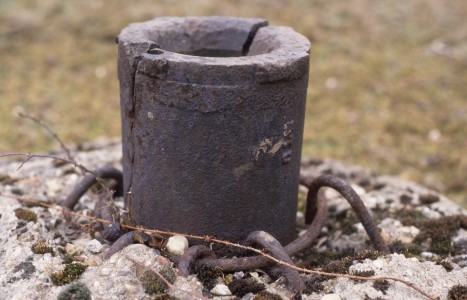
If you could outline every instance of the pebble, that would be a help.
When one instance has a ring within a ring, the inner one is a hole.
[[[83,249],[82,247],[69,243],[67,243],[65,247],[66,252],[71,255],[78,255],[82,253]]]
[[[233,275],[234,278],[238,280],[243,278],[245,274],[243,271],[237,271],[239,272],[235,272]]]
[[[169,253],[182,256],[187,249],[188,249],[189,245],[187,238],[183,236],[173,236],[168,239],[166,246],[166,249]]]
[[[251,300],[254,296],[254,294],[250,292],[250,293],[245,294],[241,299],[242,300]]]
[[[103,248],[103,246],[98,240],[94,239],[87,243],[85,249],[90,252],[94,254],[98,254],[98,253],[102,252]]]
[[[384,265],[384,261],[380,259],[375,260],[373,262],[373,266],[379,269],[382,269]]]
[[[382,230],[381,234],[384,240],[389,244],[393,243],[398,240],[400,242],[408,244],[412,242],[419,233],[420,231],[419,229],[413,226],[403,226],[401,222],[397,220],[391,218],[387,218],[382,220],[378,227]]]
[[[438,212],[434,211],[428,207],[423,207],[421,211],[423,215],[427,218],[431,218],[435,219],[436,218],[440,218],[441,216],[442,215]]]
[[[305,217],[303,212],[297,211],[296,216],[296,224],[299,226],[304,226],[305,224]]]
[[[217,284],[215,287],[210,290],[210,292],[216,295],[224,296],[228,296],[232,295],[232,294],[228,287],[224,284]]]

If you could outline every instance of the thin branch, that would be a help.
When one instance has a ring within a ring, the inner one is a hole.
[[[126,225],[122,225],[122,227],[129,229],[145,232],[167,235],[178,235],[209,242],[213,242],[239,248],[255,252],[280,265],[287,266],[303,273],[318,275],[322,275],[330,277],[336,277],[353,279],[358,280],[367,280],[371,281],[390,280],[399,282],[415,290],[426,297],[435,300],[439,298],[430,295],[414,285],[414,284],[402,279],[394,277],[386,276],[365,277],[346,274],[331,273],[305,269],[275,258],[272,256],[260,250],[247,246],[207,236],[202,236],[186,234],[182,234],[175,232],[150,229]],[[28,199],[14,195],[5,195],[0,193],[1,196],[9,198],[15,199],[21,202],[28,202],[33,203],[37,202],[41,205],[53,209],[63,210],[63,208],[59,206],[47,204],[42,202]],[[93,221],[98,221],[104,223],[109,223],[109,221],[91,216],[85,216],[75,212],[69,211],[70,214],[75,216],[87,218]]]
[[[41,120],[35,117],[23,112],[19,112],[18,115],[20,118],[27,119],[32,121],[41,127],[45,130],[59,143],[61,148],[66,154],[68,159],[74,163],[76,164],[76,162],[72,155],[70,150],[63,142],[55,132],[46,124]]]
[[[96,172],[92,171],[81,164],[80,164],[73,160],[66,158],[61,158],[56,156],[45,154],[41,154],[21,153],[2,153],[1,155],[0,153],[0,158],[5,157],[22,156],[26,156],[26,159],[22,161],[20,165],[17,169],[18,172],[24,165],[27,162],[33,158],[46,158],[55,160],[70,164],[76,167],[85,172],[93,174],[96,174]]]

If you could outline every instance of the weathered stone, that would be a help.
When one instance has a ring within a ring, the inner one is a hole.
[[[86,244],[86,250],[92,253],[96,254],[101,252],[103,248],[103,246],[98,240],[94,239],[92,240]]]
[[[173,236],[168,239],[166,246],[167,251],[170,253],[177,255],[183,255],[184,253],[188,248],[189,244],[187,239],[183,236]]]

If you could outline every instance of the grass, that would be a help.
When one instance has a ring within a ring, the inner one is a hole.
[[[467,3],[463,0],[429,0],[395,1],[351,0],[347,1],[327,0],[308,1],[304,0],[240,1],[215,0],[193,1],[120,1],[0,0],[0,7],[0,151],[44,151],[57,146],[35,125],[15,119],[13,112],[22,109],[47,121],[67,143],[85,142],[100,136],[116,137],[120,135],[119,97],[116,69],[117,48],[113,39],[128,23],[142,21],[161,15],[229,15],[267,18],[272,25],[288,25],[308,37],[313,43],[303,151],[305,155],[334,158],[366,166],[378,172],[392,174],[421,183],[442,192],[467,207],[467,18]]]

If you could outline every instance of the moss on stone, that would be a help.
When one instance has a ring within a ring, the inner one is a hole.
[[[353,271],[351,275],[355,276],[364,277],[370,277],[375,275],[375,272],[372,270],[359,270],[357,271]],[[356,282],[362,282],[362,280],[354,279],[352,279]]]
[[[414,242],[420,244],[428,242],[429,246],[427,250],[434,253],[445,256],[455,251],[454,250],[451,245],[451,238],[459,228],[467,229],[467,216],[463,215],[457,215],[453,216],[442,217],[438,219],[427,219],[414,225],[420,229],[420,232],[415,239]]]
[[[349,274],[349,268],[353,263],[353,261],[362,261],[366,259],[370,259],[373,260],[377,258],[381,255],[381,252],[367,250],[360,253],[350,256],[345,257],[339,260],[333,261],[323,266],[323,271],[328,273]]]
[[[456,285],[452,287],[451,288],[448,293],[448,299],[451,300],[467,300],[467,285]]]
[[[240,297],[244,297],[243,296],[248,293],[252,293],[255,294],[265,289],[265,285],[264,284],[259,282],[253,278],[251,277],[247,277],[249,278],[238,279],[234,279],[228,286],[229,290],[231,291],[233,295]]]
[[[74,282],[66,286],[62,289],[58,295],[57,300],[91,300],[91,293],[87,286],[83,284],[78,282]]]
[[[372,286],[377,290],[381,291],[385,296],[388,289],[389,289],[390,283],[389,281],[385,280],[378,280],[374,281]]]
[[[54,252],[53,248],[48,242],[44,240],[40,240],[31,246],[31,250],[36,254],[44,254],[49,253],[53,255],[51,256],[54,256]]]
[[[407,243],[402,243],[401,241],[397,240],[397,241],[393,243],[390,247],[391,248],[391,252],[396,253],[402,254],[407,257],[415,257],[420,255],[422,251],[422,249],[421,245],[413,243],[405,244]]]
[[[50,277],[52,281],[55,285],[62,285],[70,283],[75,280],[86,270],[87,266],[79,263],[69,263],[71,264],[66,264],[64,269],[60,271],[54,272],[50,275]]]
[[[267,291],[261,291],[252,299],[257,300],[281,300],[282,298],[282,297],[276,294],[273,294]]]
[[[194,272],[203,285],[204,286],[209,290],[211,290],[217,284],[216,279],[223,276],[223,274],[219,268],[205,266],[196,267]]]
[[[17,208],[19,209],[15,209],[15,216],[19,219],[23,220],[27,222],[32,221],[32,222],[36,222],[37,220],[37,214],[34,212],[30,210],[21,208]]]
[[[161,296],[166,293],[167,285],[164,281],[159,275],[147,268],[143,268],[141,271],[137,272],[138,279],[142,285],[145,290],[145,293],[152,295],[156,295]],[[176,280],[176,275],[172,268],[167,267],[158,272],[170,283],[172,283]]]

